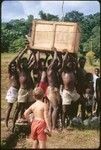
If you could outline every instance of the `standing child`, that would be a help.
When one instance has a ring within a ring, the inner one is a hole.
[[[66,124],[65,123],[66,117],[68,121],[67,122],[69,125],[72,118],[73,120],[73,117],[75,117],[77,113],[77,109],[78,109],[75,103],[76,103],[76,102],[79,98],[80,97],[78,93],[76,92],[75,87],[75,83],[74,85],[75,81],[75,77],[73,73],[74,72],[72,72],[68,70],[66,72],[62,72],[62,75],[63,85],[61,85],[60,89],[60,93],[62,100],[62,127],[65,128],[66,128]],[[71,103],[73,102],[74,104]],[[72,106],[73,105],[75,106]]]
[[[48,106],[47,104],[43,102],[44,93],[42,89],[40,87],[36,87],[38,88],[35,88],[33,95],[36,100],[36,102],[29,107],[24,113],[25,118],[28,120],[29,120],[29,117],[28,117],[30,113],[33,113],[34,117],[34,121],[33,119],[31,127],[31,132],[30,136],[33,140],[33,148],[38,148],[39,145],[39,148],[46,148],[46,144],[47,136],[46,134],[50,134],[51,132],[51,128],[49,120],[48,111]]]
[[[18,74],[17,70],[16,61],[15,61],[17,57],[13,59],[8,66],[8,71],[10,83],[10,87],[8,91],[7,92],[6,99],[8,103],[8,105],[5,121],[7,129],[8,127],[8,123],[10,114],[14,103],[17,99],[19,86]]]

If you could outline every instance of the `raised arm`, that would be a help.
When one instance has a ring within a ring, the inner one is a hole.
[[[32,60],[33,56],[33,53],[32,50],[28,59],[28,64],[30,64]]]
[[[50,55],[47,51],[45,54],[46,54],[45,63],[46,66],[46,63]]]
[[[18,56],[17,59],[18,62],[27,50],[28,49],[28,45],[25,46],[25,47]]]
[[[60,54],[62,53],[58,54],[58,61],[59,59],[58,63],[59,61],[58,66],[58,70],[62,68],[62,54]]]
[[[68,52],[66,50],[66,52],[63,59],[62,68],[63,69],[66,64],[66,61],[68,56]]]
[[[29,68],[31,72],[33,66],[36,62],[36,53],[34,52],[32,52],[32,56],[29,62],[28,63],[28,70]]]
[[[21,52],[21,50],[20,50],[16,57],[13,58],[9,64],[9,68],[11,65],[12,64],[17,60],[17,59]]]
[[[53,60],[49,66],[48,65],[48,69],[52,68],[57,58],[57,52],[56,48],[52,48],[52,49],[54,52]]]

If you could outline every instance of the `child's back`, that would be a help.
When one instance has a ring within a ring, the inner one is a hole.
[[[24,114],[25,118],[29,119],[29,114],[33,112],[34,118],[32,122],[31,129],[31,133],[30,137],[34,140],[33,143],[34,141],[33,146],[33,148],[38,148],[38,144],[39,142],[39,147],[42,148],[46,148],[46,138],[47,140],[46,134],[47,132],[45,131],[46,129],[47,128],[50,134],[51,128],[49,120],[48,111],[48,106],[47,104],[43,102],[43,98],[44,94],[43,90],[39,87],[35,89],[34,92],[34,97],[36,100],[36,102],[29,107],[25,112]]]
[[[33,104],[32,104],[31,108],[34,114],[34,119],[44,119],[44,112],[46,105],[45,107],[45,103],[41,102],[43,101],[38,100]]]

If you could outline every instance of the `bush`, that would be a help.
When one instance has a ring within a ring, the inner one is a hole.
[[[12,52],[16,52],[20,49],[24,48],[25,46],[25,40],[22,36],[21,38],[14,40],[13,43],[10,44],[9,51]]]
[[[92,51],[90,51],[86,53],[86,55],[87,63],[92,66],[94,64],[95,58],[95,53]]]

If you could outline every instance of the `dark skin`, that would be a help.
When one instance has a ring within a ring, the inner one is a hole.
[[[66,60],[68,57],[68,53],[66,49],[62,51],[66,53],[65,54],[63,58],[62,59],[62,54],[61,53],[59,54],[60,53],[57,54],[59,62],[57,66],[57,70],[59,77],[59,85],[63,84],[62,78],[61,74],[62,76],[62,72],[64,72],[64,68],[66,67]],[[57,114],[59,114],[57,116],[57,120],[60,118],[62,122],[62,100],[60,96],[59,106],[58,104],[58,110]]]
[[[86,60],[83,58],[82,57],[79,61],[79,66],[77,72],[77,89],[78,93],[82,96],[84,92],[85,88],[85,82],[86,78],[85,80],[86,76],[86,71],[84,69],[85,64]]]
[[[59,84],[58,79],[59,81],[58,68],[55,66],[58,66],[57,56],[57,52],[55,48],[52,48],[53,51],[54,49],[54,56],[52,61],[48,67],[47,69],[47,73],[48,83],[51,88],[57,88],[58,89],[59,88]],[[56,127],[57,118],[58,106],[60,102],[59,98],[58,100],[53,99],[55,100],[53,100],[51,99],[52,102],[50,102],[50,106],[49,113],[51,120],[52,124],[52,128],[55,129]],[[54,98],[56,98],[55,96]]]
[[[21,55],[22,51],[19,51],[18,55],[11,61],[8,67],[8,71],[10,83],[10,86],[15,87],[17,89],[19,89],[19,79],[17,67],[17,62],[16,61],[20,55]],[[6,127],[8,127],[8,122],[11,110],[12,110],[13,104],[14,103],[8,103],[8,106],[7,113],[5,121],[6,123]]]
[[[13,88],[19,89],[19,84],[18,75],[16,63],[16,58],[18,57],[15,57],[10,63],[8,67],[8,71],[10,83],[10,86],[15,87]],[[8,127],[8,122],[9,118],[13,105],[13,103],[8,103],[8,107],[6,116],[5,121],[7,129]]]
[[[32,54],[34,61],[34,63],[32,67],[32,76],[34,84],[33,83],[35,89],[35,87],[36,87],[39,79],[39,75],[38,66],[38,59],[36,57],[37,53],[36,49],[33,53],[33,56]]]
[[[38,63],[39,77],[39,83],[41,79],[41,77],[45,79],[43,80],[46,80],[46,69],[47,71],[46,63],[49,56],[48,52],[47,54],[46,52],[46,58],[44,59],[45,58],[40,58],[40,52],[38,52]],[[43,75],[42,76],[42,74],[43,74]]]
[[[96,112],[97,116],[100,116],[100,112],[101,108],[99,107],[101,107],[100,103],[101,93],[101,78],[98,78],[96,82],[96,87],[97,101],[97,108]]]
[[[40,59],[40,57],[39,57],[39,61],[38,61],[38,68],[41,68],[39,69],[39,76],[40,76],[39,86],[41,86],[41,83],[43,83],[46,86],[46,88],[44,88],[44,92],[46,92],[46,90],[48,85],[48,81],[47,81],[47,67],[46,67],[46,63],[49,56],[49,53],[46,52],[45,54],[46,54],[46,56],[45,59]],[[40,56],[40,55],[39,56]]]
[[[57,69],[58,64],[57,57],[57,52],[54,48],[55,53],[54,51],[54,57],[52,61],[48,67],[47,70],[47,74],[48,82],[49,86],[58,87],[59,87],[58,83],[59,85],[58,80],[58,76],[57,72],[58,68]]]
[[[86,77],[86,71],[84,69],[85,64],[86,60],[85,58],[81,58],[80,57],[79,62],[78,66],[79,65],[77,72],[77,85],[76,89],[77,87],[77,91],[80,95],[80,99],[81,109],[81,117],[83,121],[85,118],[85,101],[83,95],[85,91],[85,87]]]
[[[25,49],[24,49],[20,55],[17,60],[18,65],[19,75],[20,88],[26,89],[29,90],[34,87],[32,87],[33,85],[33,83],[30,72],[31,72],[31,69],[34,62],[30,59],[33,57],[30,56],[28,61],[26,58],[22,58],[22,57],[27,50],[28,48],[28,44]],[[19,111],[20,112],[21,112],[20,116],[22,119],[25,108],[29,107],[30,106],[26,104],[28,103],[22,103],[18,102],[17,105],[16,109],[14,114],[13,123],[12,131],[14,131],[15,125],[15,123],[18,118]]]
[[[77,66],[77,62],[76,57],[75,57],[70,54],[69,54],[67,50],[64,50],[65,54],[63,58],[62,66],[60,70],[61,77],[62,81],[61,84],[65,86],[64,87],[65,89],[69,89],[70,91],[74,89],[75,85],[74,78],[73,81],[72,83],[72,76],[74,77],[74,76],[76,72]],[[70,116],[70,108],[71,106],[69,105],[65,106],[67,105],[63,105],[62,108],[62,124],[64,128],[65,126],[65,120],[66,116]],[[78,107],[76,103],[75,103],[73,104],[72,104],[74,108],[73,108],[72,112],[71,112],[73,116],[75,116],[77,112]],[[66,78],[65,77],[66,74],[68,74],[70,79]],[[69,83],[66,82],[69,81]],[[71,78],[71,81],[68,80],[70,80]],[[75,109],[75,113],[74,111]],[[72,73],[69,73],[70,72]]]
[[[64,73],[62,77],[63,82],[63,86],[65,90],[73,91],[75,86],[74,85],[75,81],[75,77],[73,73],[71,72],[66,72],[68,73]],[[69,119],[70,115],[70,106],[72,105],[63,105],[62,108],[63,112],[62,113],[62,125],[64,129],[66,127],[65,122],[66,117],[68,116]]]
[[[85,77],[85,81],[86,79],[85,84],[85,95],[88,95],[86,99],[84,100],[87,101],[91,100],[89,101],[93,100],[94,89],[93,86],[93,77],[92,73],[87,73]],[[90,107],[86,106],[85,109],[89,111],[86,112],[90,111],[89,112],[92,116],[93,106],[88,106]]]
[[[97,68],[95,68],[94,73],[95,71],[95,75],[99,77],[100,70]]]
[[[38,50],[37,52],[36,55],[37,53],[37,58],[34,60],[36,60],[34,65],[33,66],[33,77],[35,82],[33,83],[35,83],[34,87],[36,87],[40,81],[46,81],[47,83],[46,74],[46,69],[47,71],[46,63],[49,56],[48,52],[47,54],[46,52],[46,58],[45,59],[41,58],[40,57],[40,53]]]

